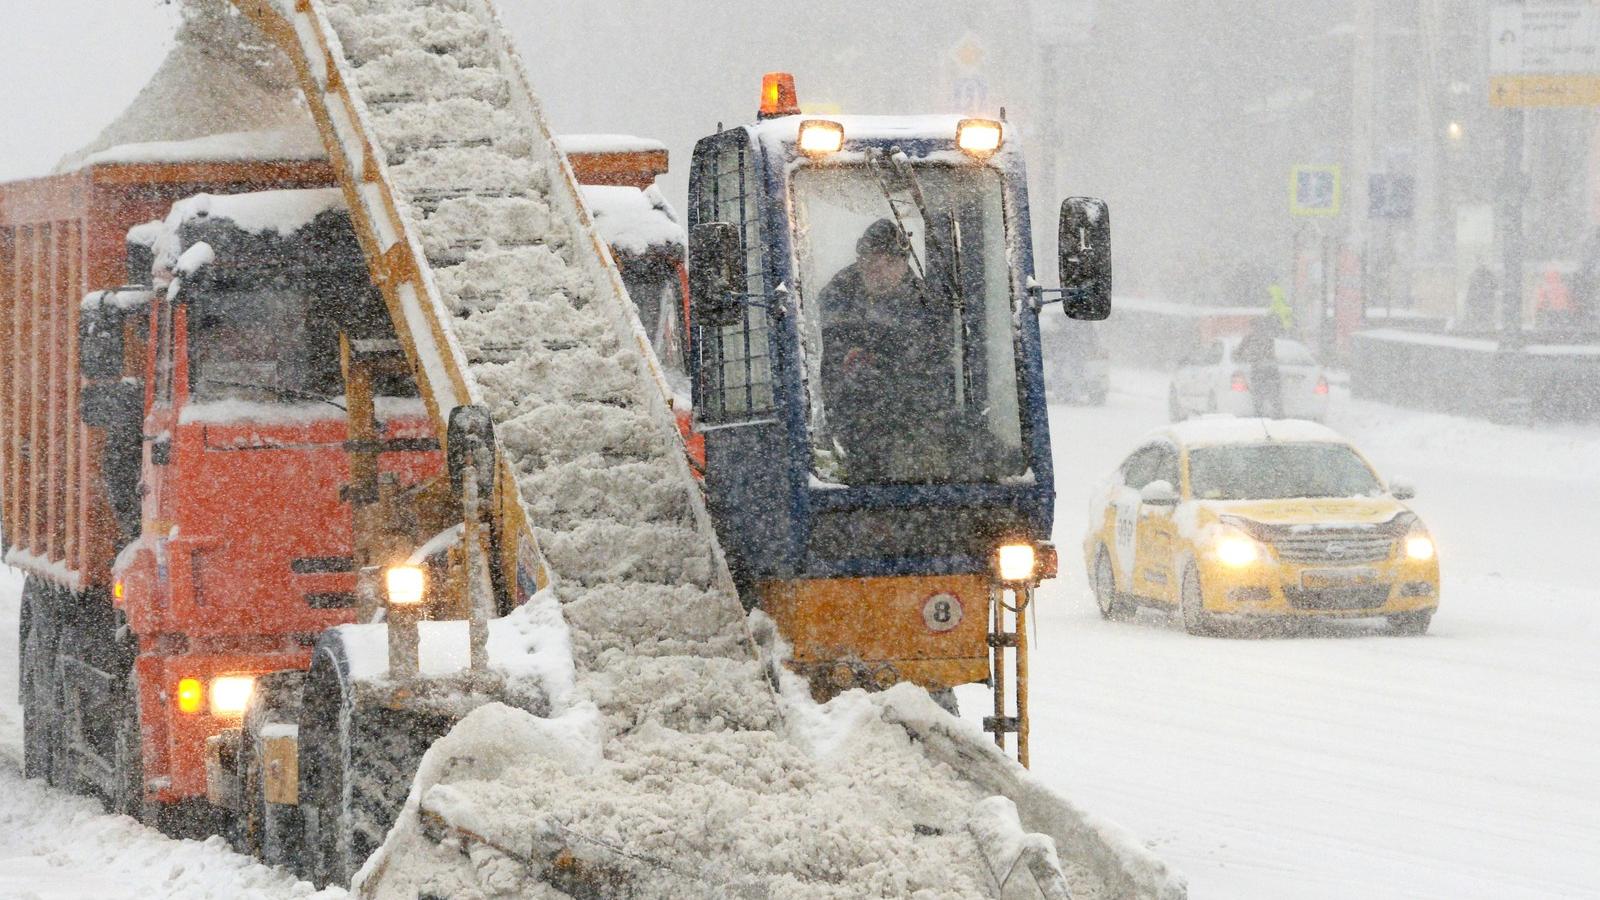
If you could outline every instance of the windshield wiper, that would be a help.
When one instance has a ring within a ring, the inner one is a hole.
[[[205,378],[205,382],[213,385],[263,391],[274,395],[281,399],[290,399],[324,403],[332,406],[341,411],[347,412],[346,407],[327,397],[295,389],[265,384],[229,381],[211,378]]]

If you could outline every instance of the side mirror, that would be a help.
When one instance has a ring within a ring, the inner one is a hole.
[[[1414,499],[1416,495],[1416,491],[1414,486],[1409,480],[1403,479],[1395,479],[1391,481],[1390,492],[1395,499],[1404,501]]]
[[[144,391],[142,382],[131,379],[86,384],[82,389],[79,408],[80,419],[85,425],[96,428],[119,427],[138,428],[143,421],[144,411]]]
[[[1146,485],[1140,492],[1140,498],[1143,505],[1166,507],[1176,506],[1180,499],[1176,490],[1171,483],[1165,480],[1156,480]]]
[[[1075,197],[1064,201],[1061,208],[1058,241],[1058,261],[1064,308],[1069,318],[1083,320],[1104,320],[1110,315],[1112,303],[1111,220],[1108,205],[1100,199]]]
[[[711,222],[693,226],[689,236],[690,301],[692,322],[700,326],[719,327],[737,324],[742,320],[744,305],[741,298],[745,285],[745,258],[737,227],[729,223]]]
[[[79,324],[78,362],[82,376],[91,381],[115,380],[122,376],[124,363],[124,313],[114,305],[109,292],[90,296],[94,299],[81,309]]]

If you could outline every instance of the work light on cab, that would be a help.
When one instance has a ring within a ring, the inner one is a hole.
[[[426,589],[426,572],[421,566],[397,565],[385,569],[384,580],[386,594],[389,604],[416,604],[423,600]]]
[[[1013,543],[1000,546],[995,552],[994,563],[995,572],[1001,581],[1011,583],[1029,582],[1034,579],[1037,561],[1034,547],[1027,543]]]
[[[844,139],[844,129],[840,123],[827,120],[806,120],[799,125],[798,142],[800,150],[809,156],[816,157],[838,152],[842,147]]]
[[[978,158],[985,158],[996,152],[1001,146],[1003,139],[1003,124],[998,121],[983,119],[963,119],[957,125],[957,145],[964,152]]]

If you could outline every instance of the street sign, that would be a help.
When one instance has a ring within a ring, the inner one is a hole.
[[[1407,175],[1374,174],[1369,177],[1369,216],[1378,219],[1407,220],[1413,217],[1415,202],[1415,178]]]
[[[1091,42],[1096,9],[1096,0],[1032,0],[1032,27],[1039,42],[1046,45],[1085,45]]]
[[[1341,196],[1341,168],[1336,165],[1303,165],[1292,168],[1290,178],[1290,210],[1292,215],[1298,217],[1331,217],[1339,215]]]
[[[1600,4],[1593,0],[1527,0],[1515,3],[1499,0],[1490,12],[1490,45],[1491,105],[1504,108],[1582,106],[1600,105]]]

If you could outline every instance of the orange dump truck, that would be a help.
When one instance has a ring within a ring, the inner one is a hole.
[[[0,491],[5,562],[26,572],[20,636],[26,771],[62,787],[99,793],[117,810],[208,830],[232,815],[253,847],[271,857],[264,825],[241,797],[263,795],[236,774],[266,768],[240,764],[255,744],[239,739],[247,709],[269,709],[289,721],[320,634],[362,617],[360,572],[387,554],[407,553],[453,521],[443,454],[352,231],[333,173],[323,161],[296,159],[203,159],[203,141],[190,145],[148,145],[120,160],[115,152],[67,174],[0,185]],[[664,212],[651,226],[663,240],[628,258],[663,278],[641,276],[654,304],[666,283],[674,307],[681,303],[681,231]],[[665,167],[665,152],[607,152],[598,177],[637,196]],[[264,795],[289,810],[297,789],[290,779]]]

